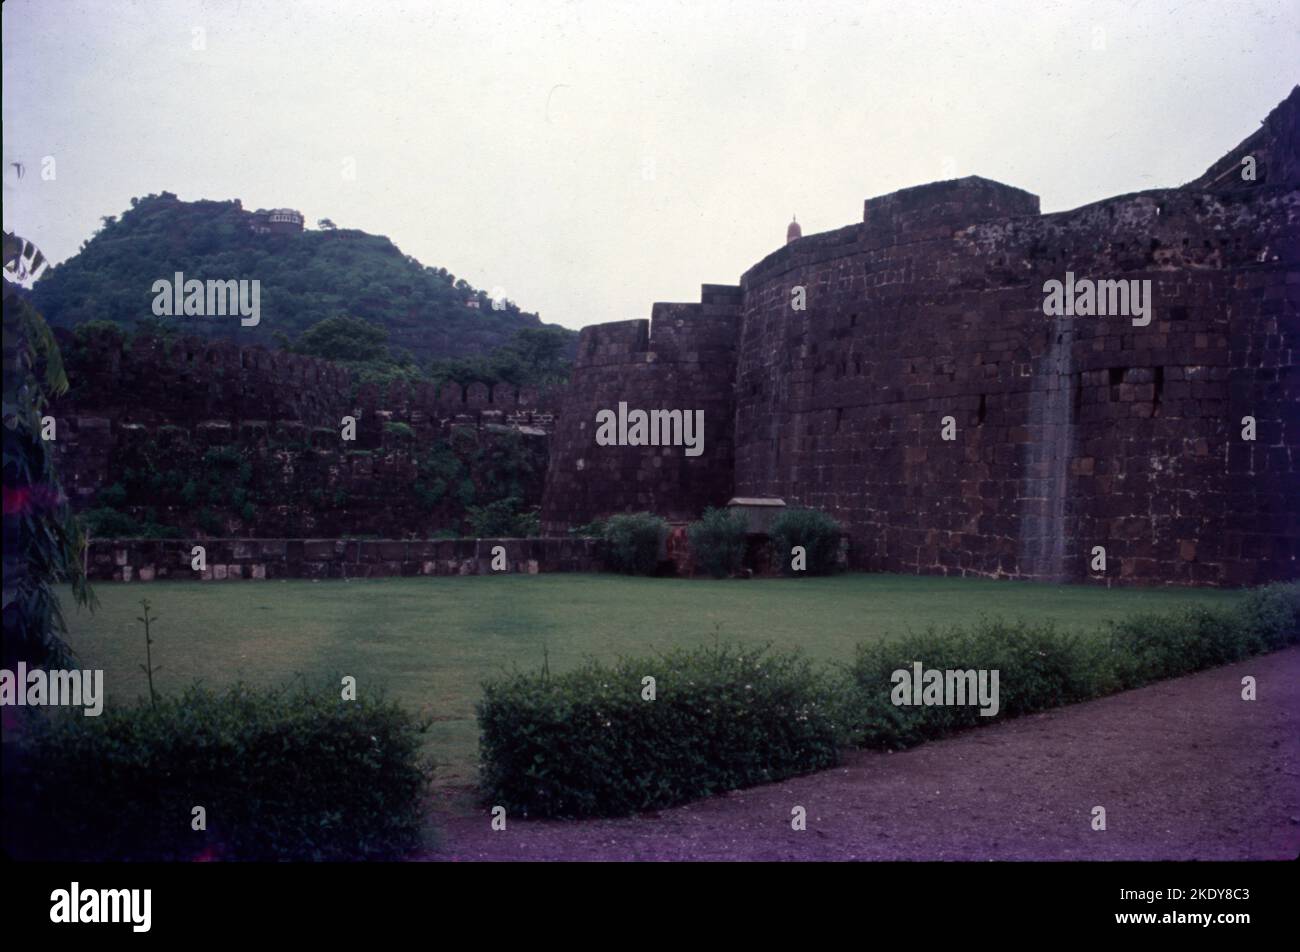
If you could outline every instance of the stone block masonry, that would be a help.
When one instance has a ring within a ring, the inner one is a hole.
[[[699,303],[653,305],[651,321],[639,320],[587,327],[581,332],[577,359],[552,441],[542,512],[543,531],[560,530],[617,512],[652,511],[671,520],[695,518],[706,505],[723,505],[731,495],[734,455],[733,440],[735,345],[742,301],[739,287],[704,285]],[[693,458],[675,446],[602,446],[596,442],[598,412],[618,410],[620,399],[641,410],[677,410],[703,413],[703,452]]]
[[[829,512],[849,530],[849,564],[865,570],[1114,584],[1246,585],[1296,577],[1300,554],[1300,177],[1300,87],[1245,141],[1186,187],[1141,192],[1046,216],[1028,192],[976,177],[921,186],[866,201],[862,223],[786,243],[744,274],[736,287],[707,286],[699,305],[655,305],[651,320],[593,326],[582,331],[578,366],[561,405],[543,502],[543,523],[552,533],[621,511],[648,510],[681,521],[735,496],[776,497]],[[595,446],[594,413],[622,402],[644,408],[708,407],[707,450],[697,461],[658,448]],[[1126,316],[1064,317],[1044,314],[1044,285],[1069,273],[1092,280],[1151,282],[1151,323],[1138,327]],[[806,310],[791,307],[795,287],[806,289]],[[1105,550],[1106,570],[1091,569],[1097,546]],[[1255,159],[1256,178],[1241,176],[1247,155]]]

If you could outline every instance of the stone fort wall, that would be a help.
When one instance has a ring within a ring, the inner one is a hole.
[[[551,391],[481,383],[432,385],[397,382],[386,387],[356,382],[350,370],[329,361],[278,350],[194,337],[167,338],[139,336],[124,344],[99,335],[85,349],[85,358],[70,331],[56,330],[63,352],[69,355],[70,392],[56,405],[59,414],[96,413],[130,424],[194,426],[211,419],[272,422],[295,421],[310,426],[337,426],[341,417],[360,410],[388,414],[385,418],[416,426],[463,416],[462,423],[479,420],[551,429],[558,397]]]
[[[1300,88],[1248,139],[1189,186],[1133,194],[1046,216],[1027,192],[975,177],[921,186],[867,201],[862,223],[795,240],[751,268],[726,300],[737,310],[694,332],[686,319],[678,332],[711,345],[660,359],[657,323],[629,322],[584,329],[581,364],[562,406],[543,508],[544,523],[553,530],[620,511],[648,509],[679,520],[734,496],[772,496],[826,510],[850,531],[850,564],[859,569],[1063,581],[1241,585],[1295,577],[1300,550],[1300,391],[1295,370],[1300,321]],[[641,406],[708,406],[718,456],[685,462],[639,447],[594,447],[594,412],[622,401]],[[1065,280],[1067,270],[1079,279],[1151,281],[1152,319],[1138,327],[1127,317],[1056,317],[1044,315],[1044,281]],[[1256,180],[1239,175],[1246,154],[1257,160]],[[1090,569],[1096,545],[1107,552],[1105,572]],[[794,287],[806,288],[806,311],[791,308]],[[1255,440],[1241,438],[1246,416],[1256,419]],[[956,426],[951,441],[942,437],[947,417]]]
[[[614,512],[652,511],[673,520],[694,519],[704,507],[730,498],[734,465],[732,422],[734,412],[733,377],[742,298],[739,287],[704,285],[700,303],[654,304],[651,319],[590,326],[581,331],[575,365],[552,442],[542,517],[544,530],[562,531]],[[621,400],[631,409],[703,410],[704,442],[702,455],[690,457],[681,446],[597,446],[595,416],[601,410],[617,411]]]
[[[556,404],[553,394],[528,388],[393,383],[386,387],[355,383],[351,372],[330,362],[277,351],[194,338],[135,338],[125,347],[110,338],[81,343],[63,331],[60,344],[69,358],[70,391],[50,408],[59,428],[54,449],[62,483],[75,507],[82,510],[102,504],[101,489],[118,484],[128,487],[124,513],[161,524],[211,536],[290,537],[371,536],[390,539],[422,538],[459,529],[465,510],[461,480],[482,481],[483,471],[470,466],[453,474],[420,469],[435,443],[455,445],[462,460],[474,460],[511,440],[508,454],[526,468],[516,479],[523,505],[539,504]],[[346,415],[356,419],[355,440],[341,440],[341,421]],[[197,483],[197,492],[181,493],[186,482]],[[151,479],[159,484],[150,492],[139,489]]]

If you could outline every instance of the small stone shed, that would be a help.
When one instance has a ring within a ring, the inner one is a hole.
[[[785,500],[774,497],[734,497],[727,502],[727,509],[744,511],[748,519],[748,533],[758,535],[768,535],[773,521],[786,507]]]

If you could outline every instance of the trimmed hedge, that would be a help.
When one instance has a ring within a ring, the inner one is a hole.
[[[664,519],[647,512],[631,514],[620,514],[609,517],[604,524],[603,533],[606,544],[606,559],[613,571],[628,574],[653,575],[657,567],[660,547],[668,532],[668,524]]]
[[[831,766],[837,762],[837,738],[824,681],[799,654],[721,645],[715,648],[677,651],[607,667],[593,663],[561,676],[519,673],[486,683],[478,710],[483,790],[487,803],[504,806],[510,814],[550,817],[612,816],[663,807]],[[642,699],[646,676],[655,677],[656,699]]]
[[[1103,693],[1142,686],[1151,682],[1233,662],[1268,651],[1277,650],[1300,640],[1300,583],[1268,585],[1252,590],[1238,606],[1225,612],[1195,608],[1169,614],[1145,614],[1111,624],[1106,644],[1105,661],[1109,676]]]
[[[842,532],[841,525],[830,516],[818,510],[793,508],[782,512],[774,518],[770,530],[773,547],[773,557],[784,574],[794,576],[828,574],[836,569]],[[791,553],[794,546],[803,546],[806,553],[806,568],[801,571],[793,571]]]
[[[687,534],[691,553],[696,563],[714,578],[726,578],[740,569],[744,556],[749,519],[743,511],[709,507],[705,510],[701,519],[687,526]]]
[[[97,717],[85,717],[79,709],[47,711],[31,720],[18,752],[21,768],[6,796],[7,823],[22,815],[14,830],[40,858],[90,860],[189,860],[199,856],[243,860],[350,860],[397,858],[422,845],[425,799],[430,770],[417,759],[424,727],[396,704],[379,699],[341,701],[337,683],[313,691],[302,685],[267,690],[238,685],[219,693],[195,685],[181,696],[160,698],[155,709],[146,702],[108,707]],[[193,831],[191,810],[197,805],[206,808],[207,831]]]
[[[1110,623],[1100,637],[1090,638],[998,620],[982,620],[971,628],[915,634],[899,639],[859,645],[838,702],[837,721],[850,725],[846,740],[860,747],[898,749],[994,720],[980,715],[978,706],[896,706],[891,702],[892,672],[920,661],[926,669],[999,669],[1000,716],[1012,717],[1102,696],[1229,663],[1300,642],[1300,582],[1265,586],[1251,591],[1239,604],[1228,610],[1189,609],[1163,614],[1145,614]]]
[[[1050,627],[1034,628],[1023,622],[1009,623],[999,620],[982,620],[971,628],[913,634],[899,639],[859,644],[849,671],[849,685],[842,701],[846,706],[839,714],[851,726],[847,740],[857,747],[900,749],[946,735],[952,731],[1094,697],[1098,674],[1096,649],[1075,635],[1062,635]],[[999,671],[999,710],[996,718],[981,716],[979,706],[894,706],[892,674],[897,669],[911,670],[914,662],[921,662],[926,669],[986,669]]]
[[[1257,588],[1230,610],[1195,609],[1126,619],[1091,638],[1017,621],[983,620],[972,626],[859,645],[854,661],[843,669],[815,668],[799,655],[732,647],[676,652],[608,667],[592,663],[569,674],[519,673],[488,682],[478,710],[483,791],[487,802],[516,815],[554,817],[609,816],[662,807],[834,765],[841,746],[899,749],[997,719],[980,715],[980,705],[894,706],[892,673],[920,661],[926,669],[999,670],[999,718],[1030,714],[1300,643],[1300,583]],[[656,678],[657,699],[642,700],[643,676]]]

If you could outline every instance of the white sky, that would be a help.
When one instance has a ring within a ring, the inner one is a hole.
[[[649,316],[652,301],[697,301],[700,283],[735,283],[746,268],[780,245],[794,211],[807,235],[860,221],[863,198],[938,179],[977,173],[1037,193],[1046,212],[1191,179],[1251,132],[1300,78],[1300,3],[1175,0],[1115,2],[668,2],[398,2],[394,0],[165,0],[5,0],[3,7],[4,226],[32,240],[55,262],[73,254],[105,215],[122,213],[132,196],[169,190],[185,200],[242,198],[246,208],[285,206],[391,238],[403,251],[487,289],[500,286],[520,306],[569,327]],[[41,180],[41,159],[55,156],[57,179]],[[355,159],[355,180],[342,175],[347,158]]]

